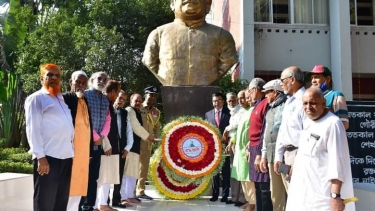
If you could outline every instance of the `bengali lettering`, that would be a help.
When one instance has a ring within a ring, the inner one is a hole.
[[[366,161],[365,160],[364,158],[356,158],[352,156],[350,156],[351,164],[357,164],[355,165],[362,164]]]
[[[368,155],[364,158],[366,158],[366,164],[368,164],[375,165],[375,158],[371,157],[373,156]]]
[[[355,117],[362,118],[371,118],[371,112],[366,112],[362,111],[364,112],[348,112],[348,117],[351,118],[357,118]]]
[[[359,138],[357,137],[364,138],[373,138],[374,136],[374,132],[370,132],[364,131],[366,132],[347,132],[347,137],[350,138]]]
[[[371,174],[369,175],[371,175],[375,174],[375,168],[363,168],[363,171],[365,175]]]
[[[366,119],[366,122],[360,122],[360,128],[369,128],[374,129],[375,127],[375,120],[368,121],[370,120]]]
[[[372,141],[368,141],[366,142],[361,142],[361,148],[375,148],[375,141],[371,142]]]
[[[371,176],[367,178],[362,178],[362,183],[364,183],[375,184],[375,178]]]

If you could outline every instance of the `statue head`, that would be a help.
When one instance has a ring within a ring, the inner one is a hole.
[[[172,10],[175,14],[175,18],[183,20],[196,20],[204,18],[208,13],[209,13],[212,2],[212,0],[171,0],[171,2],[170,6]]]

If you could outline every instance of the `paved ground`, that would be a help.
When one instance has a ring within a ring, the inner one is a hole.
[[[32,175],[12,174],[4,173],[0,175],[0,209],[6,211],[33,211],[32,206],[33,184]],[[145,200],[139,205],[134,205],[131,207],[124,209],[117,209],[120,211],[131,210],[154,211],[225,211],[237,211],[241,210],[233,205],[227,205],[218,201],[216,202],[210,202],[208,196],[193,200],[184,201],[168,200],[162,199],[153,188],[152,186],[147,186],[146,193],[155,199],[151,201]]]

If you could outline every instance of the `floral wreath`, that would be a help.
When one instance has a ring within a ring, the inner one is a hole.
[[[153,181],[155,186],[159,193],[169,198],[181,200],[191,199],[199,196],[206,192],[207,188],[210,183],[210,177],[205,177],[202,179],[200,184],[192,183],[181,182],[176,180],[171,177],[167,170],[163,168],[161,156],[154,156],[151,162],[150,169],[150,175]]]
[[[169,198],[183,200],[197,197],[205,193],[210,183],[212,176],[219,172],[224,161],[223,150],[220,133],[216,127],[198,117],[190,116],[185,116],[177,119],[168,124],[163,129],[161,146],[155,152],[151,161],[149,175],[159,193]]]
[[[162,157],[165,164],[168,168],[173,170],[176,174],[191,179],[206,176],[212,176],[219,172],[223,159],[223,148],[220,134],[217,128],[199,117],[191,116],[184,116],[186,117],[181,117],[171,122],[164,127],[162,135],[162,142],[161,146],[162,150]]]

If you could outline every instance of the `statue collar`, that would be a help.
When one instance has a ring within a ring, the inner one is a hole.
[[[191,21],[184,21],[180,19],[175,19],[174,22],[175,23],[191,28],[197,28],[207,23],[206,22],[204,19],[195,20]],[[191,23],[189,25],[191,26],[188,26],[187,22]]]

